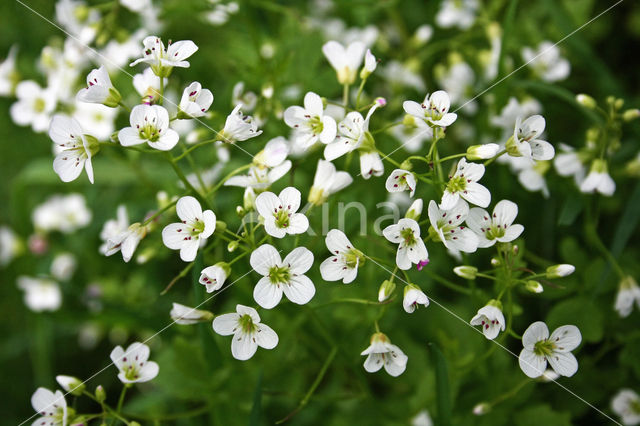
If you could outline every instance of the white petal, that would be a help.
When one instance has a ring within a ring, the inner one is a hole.
[[[364,368],[367,372],[371,373],[379,371],[384,365],[384,361],[382,355],[378,353],[370,353],[364,363]]]
[[[509,242],[514,240],[520,236],[524,230],[524,226],[523,226],[519,224],[514,224],[507,228],[504,236],[496,239],[501,242]]]
[[[286,256],[282,262],[283,265],[289,265],[291,273],[296,274],[303,274],[308,271],[311,267],[313,263],[314,259],[312,252],[304,247],[298,247],[293,250]]]
[[[411,267],[412,263],[408,255],[408,251],[407,247],[401,246],[399,246],[399,247],[396,254],[396,263],[398,267],[402,270],[409,270]]]
[[[264,324],[257,324],[257,331],[255,335],[257,344],[261,347],[265,349],[272,349],[276,347],[279,340],[277,335],[275,331],[268,326]]]
[[[545,160],[550,160],[554,157],[555,153],[554,147],[549,143],[545,141],[541,140],[530,140],[532,158],[542,161]]]
[[[336,229],[331,229],[327,234],[325,239],[326,245],[329,250],[332,254],[337,254],[341,252],[345,252],[353,247],[351,243],[344,233],[340,230]]]
[[[175,250],[180,249],[184,243],[184,239],[189,234],[186,232],[185,225],[181,223],[173,223],[168,225],[163,229],[162,233],[162,237],[164,245],[169,248]]]
[[[262,307],[266,309],[271,309],[279,303],[282,297],[284,284],[272,284],[269,277],[264,277],[259,280],[254,289],[253,294],[254,300]]]
[[[141,144],[147,142],[146,140],[140,138],[139,133],[134,127],[125,127],[118,132],[118,140],[122,146],[132,146]]]
[[[85,158],[80,158],[81,154],[77,151],[69,151],[65,150],[57,155],[55,159],[54,158],[53,168],[63,182],[69,182],[75,180],[81,173],[84,167]]]
[[[490,203],[491,199],[491,195],[488,189],[482,185],[475,182],[472,182],[467,184],[465,191],[460,194],[461,197],[465,199],[469,202],[473,204],[477,205],[481,207],[487,207]]]
[[[268,244],[264,244],[253,251],[250,257],[250,265],[255,271],[264,276],[268,276],[270,267],[281,265],[281,258],[276,248]]]
[[[289,227],[287,227],[286,232],[289,234],[300,234],[306,232],[309,226],[309,222],[307,217],[301,213],[294,213],[289,220]]]
[[[581,343],[582,337],[578,328],[573,325],[565,325],[557,328],[548,339],[556,345],[555,351],[560,352],[569,352],[576,348]]]
[[[508,200],[502,200],[495,205],[493,212],[493,216],[496,222],[504,228],[508,227],[512,224],[516,217],[518,212],[518,206],[514,203]]]
[[[150,141],[147,141],[148,145],[153,148],[159,150],[164,151],[168,151],[175,147],[179,140],[179,135],[175,130],[171,129],[166,129],[164,135],[160,136],[158,140],[154,142]]]
[[[570,377],[576,373],[578,369],[578,363],[574,355],[568,352],[566,353],[562,353],[553,351],[555,352],[546,358],[547,359],[552,368],[559,374],[563,376]]]
[[[532,350],[535,344],[539,341],[547,339],[549,337],[549,333],[547,325],[543,321],[538,321],[531,324],[526,330],[523,335],[522,340],[524,348]]]
[[[531,378],[535,378],[541,376],[544,372],[546,368],[547,364],[545,357],[535,355],[532,351],[525,348],[521,352],[519,356],[519,365],[524,374]]]
[[[299,190],[294,187],[287,187],[280,192],[279,197],[282,203],[282,207],[286,210],[288,210],[291,212],[296,212],[300,206],[301,198],[301,194]]]
[[[192,262],[196,257],[199,246],[199,241],[195,239],[189,240],[184,242],[184,243],[180,249],[180,257],[182,261],[188,262]]]
[[[256,209],[261,216],[266,218],[275,214],[281,203],[280,199],[272,192],[263,192],[256,197],[255,203]]]
[[[234,335],[232,342],[231,349],[233,357],[239,360],[248,360],[254,355],[257,350],[258,345],[254,338],[252,334],[238,333]]]
[[[308,303],[312,299],[315,294],[315,288],[312,281],[305,275],[299,275],[291,278],[289,285],[284,284],[283,289],[284,293],[291,302],[301,305]]]
[[[152,361],[147,361],[144,366],[140,369],[139,374],[140,377],[135,382],[145,382],[149,381],[153,379],[158,375],[159,371],[159,366],[156,362]]]
[[[191,222],[202,219],[202,209],[200,204],[194,197],[190,196],[186,196],[179,199],[176,205],[176,212],[179,218],[184,221]]]
[[[342,280],[344,277],[347,269],[345,265],[340,260],[337,256],[333,256],[323,261],[320,266],[320,272],[323,280],[328,281],[335,281]]]
[[[307,92],[304,98],[304,107],[307,113],[313,115],[311,116],[316,116],[321,117],[323,114],[323,109],[324,109],[322,100],[320,96],[313,92]]]

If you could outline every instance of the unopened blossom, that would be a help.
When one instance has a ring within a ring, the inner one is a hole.
[[[424,242],[420,237],[420,228],[418,224],[414,219],[402,218],[395,224],[387,226],[383,231],[383,234],[387,240],[398,245],[396,256],[396,263],[399,268],[403,270],[409,270],[412,264],[417,264],[421,261],[428,259],[428,253]]]
[[[319,95],[313,92],[308,92],[304,98],[304,107],[298,106],[290,106],[284,112],[284,120],[287,125],[295,130],[294,137],[294,142],[302,148],[307,149],[318,141],[327,144],[333,141],[336,136],[336,121],[330,116],[325,114],[324,109],[323,102]]]
[[[141,342],[134,342],[124,350],[120,345],[112,350],[110,357],[113,363],[119,370],[118,378],[121,382],[126,384],[147,382],[153,379],[158,375],[159,367],[157,363],[153,361],[148,361],[150,352],[149,347]]]
[[[474,163],[468,163],[464,157],[457,163],[456,172],[450,178],[445,188],[440,205],[440,209],[448,210],[454,207],[458,202],[461,197],[470,203],[483,207],[487,207],[490,203],[491,197],[489,190],[478,182],[484,174],[485,170],[485,165]]]
[[[409,218],[417,221],[419,220],[422,213],[423,208],[423,204],[424,204],[422,199],[418,198],[419,199],[414,200],[412,204],[410,205],[405,214],[405,218]]]
[[[621,280],[619,284],[618,292],[616,296],[614,308],[618,313],[620,317],[627,317],[632,313],[634,302],[635,302],[637,308],[640,309],[640,288],[635,280],[632,276],[628,275]]]
[[[146,68],[142,73],[134,75],[133,80],[133,85],[135,89],[142,98],[143,103],[150,105],[157,102],[161,96],[160,93],[161,82],[160,77],[154,74],[153,70],[150,68]],[[168,85],[168,79],[164,76],[164,86]]]
[[[233,335],[231,346],[232,355],[235,359],[242,360],[248,360],[254,355],[258,347],[266,349],[272,349],[276,347],[278,343],[278,337],[275,331],[267,325],[262,323],[259,315],[255,309],[250,307],[238,304],[236,307],[236,313],[223,314],[216,317],[213,321],[212,325],[215,332],[223,336]]]
[[[411,426],[433,426],[433,421],[429,413],[426,409],[424,409],[411,418],[410,423]]]
[[[263,308],[270,309],[276,306],[280,301],[283,294],[292,302],[301,305],[308,303],[315,294],[315,288],[312,281],[304,274],[311,268],[314,258],[313,253],[304,247],[297,247],[282,260],[277,249],[269,244],[264,244],[252,252],[250,259],[250,263],[253,269],[263,276],[255,286],[253,294],[255,301]]]
[[[469,280],[475,280],[478,272],[478,270],[476,267],[465,265],[461,265],[463,266],[458,266],[453,268],[453,272],[458,276]]]
[[[65,391],[70,393],[75,396],[80,396],[85,388],[84,383],[79,379],[73,376],[61,375],[56,376],[56,380],[58,383]]]
[[[110,256],[118,252],[121,252],[124,261],[129,262],[139,243],[147,234],[147,227],[139,223],[133,223],[124,230],[107,239],[104,255],[106,256]]]
[[[425,121],[431,126],[444,128],[449,126],[455,122],[457,118],[457,114],[449,112],[450,104],[450,98],[446,91],[440,90],[429,95],[427,94],[424,100],[421,104],[414,101],[403,101],[403,108],[406,113]]]
[[[380,287],[378,293],[378,301],[381,303],[388,299],[393,293],[394,292],[396,288],[396,284],[392,281],[388,280],[385,280]]]
[[[116,218],[107,220],[104,224],[100,234],[100,238],[103,242],[99,249],[100,254],[106,254],[108,245],[108,240],[116,237],[127,230],[129,226],[129,219],[126,207],[125,205],[118,205],[116,212]]]
[[[199,280],[199,283],[205,286],[207,293],[210,293],[221,288],[232,270],[226,262],[219,262],[214,265],[204,268],[201,272]]]
[[[572,274],[575,270],[575,266],[570,264],[558,264],[548,267],[546,270],[546,277],[549,279],[565,277]]]
[[[302,213],[297,213],[301,200],[301,195],[300,191],[293,187],[287,187],[281,191],[278,196],[271,192],[263,192],[255,199],[255,207],[259,214],[264,220],[265,231],[270,235],[277,238],[282,238],[287,234],[300,234],[308,230],[309,224],[307,217]]]
[[[525,229],[521,224],[512,224],[518,213],[518,206],[510,200],[502,200],[496,204],[491,215],[485,210],[480,208],[472,208],[466,220],[467,225],[479,236],[479,247],[491,247],[497,242],[511,242],[520,236]]]
[[[383,162],[378,152],[374,150],[369,151],[360,151],[360,163],[361,175],[365,180],[370,178],[372,176],[381,176],[384,172],[384,167]]]
[[[31,402],[33,409],[37,412],[39,416],[33,423],[33,425],[67,426],[67,416],[68,410],[66,401],[62,392],[58,390],[54,392],[40,386],[31,397]]]
[[[16,64],[17,46],[13,45],[10,49],[8,54],[4,61],[0,62],[0,96],[7,96],[13,93],[18,77],[15,64]]]
[[[164,44],[158,36],[148,36],[143,41],[144,48],[143,53],[143,57],[136,60],[129,65],[134,66],[141,62],[149,64],[154,73],[160,77],[168,77],[174,67],[188,68],[191,65],[185,60],[195,53],[199,49],[192,40],[179,41],[174,43],[170,42],[166,49]]]
[[[600,159],[595,159],[592,163],[589,173],[580,185],[580,191],[586,193],[594,193],[596,192],[606,196],[612,196],[615,191],[616,187],[615,181],[613,180],[608,172],[608,166],[606,160]]]
[[[611,402],[611,409],[620,419],[621,423],[625,426],[634,426],[640,424],[640,396],[634,391],[630,389],[622,389],[616,393]]]
[[[537,50],[526,46],[522,50],[522,58],[542,79],[548,82],[553,82],[563,80],[569,76],[571,67],[569,61],[561,56],[560,51],[556,44],[549,41],[543,41],[538,45]]]
[[[121,95],[113,86],[105,66],[101,66],[100,68],[92,70],[87,77],[87,87],[80,90],[75,97],[82,102],[102,104],[109,107],[115,107],[121,102]]]
[[[546,125],[544,117],[540,115],[534,115],[523,121],[521,117],[517,117],[513,135],[506,143],[506,149],[509,155],[517,157],[520,156],[537,160],[551,160],[555,154],[555,149],[549,142],[538,139],[543,133]]]
[[[190,325],[195,324],[199,322],[210,321],[213,319],[213,314],[208,311],[195,309],[178,303],[173,303],[172,308],[170,312],[170,316],[175,323],[182,325]]]
[[[489,144],[474,145],[467,148],[466,154],[466,158],[471,161],[485,159],[489,159],[495,157],[498,153],[500,149],[500,145],[493,143],[487,143]]]
[[[41,278],[25,276],[18,276],[17,281],[18,287],[25,292],[24,297],[25,305],[31,310],[35,312],[50,311],[55,311],[60,308],[62,301],[62,293],[58,284],[52,280],[45,278]]]
[[[49,130],[49,136],[59,149],[59,152],[54,160],[53,168],[63,182],[69,182],[75,180],[81,173],[85,169],[89,180],[92,184],[94,181],[92,162],[92,157],[99,149],[98,141],[92,136],[84,134],[83,130],[79,123],[74,119],[65,115],[57,114],[52,118]]]
[[[375,70],[377,66],[377,61],[375,57],[371,52],[370,49],[367,49],[364,60],[364,66],[360,73],[360,78],[365,79],[369,77]]]
[[[179,137],[178,133],[169,127],[169,116],[168,112],[164,107],[157,105],[137,105],[132,110],[130,116],[130,121],[131,127],[126,127],[120,130],[118,134],[118,139],[123,146],[132,146],[146,143],[152,148],[164,151],[169,151],[178,143]]]
[[[378,108],[379,104],[375,103],[369,110],[365,118],[357,111],[349,112],[341,122],[337,125],[338,133],[333,141],[326,146],[324,150],[324,156],[326,160],[331,161],[340,157],[347,153],[359,148],[361,148],[366,152],[372,150],[374,147],[373,137],[369,131],[369,125],[370,119],[374,111]]]
[[[25,126],[30,125],[35,132],[44,132],[49,126],[51,115],[55,109],[57,101],[55,93],[52,88],[43,89],[34,81],[29,80],[20,82],[16,87],[15,94],[18,100],[10,107],[10,114],[13,121],[20,126]]]
[[[478,0],[444,0],[441,4],[438,12],[436,15],[436,22],[439,27],[446,28],[457,27],[462,30],[465,30],[471,27],[475,21],[477,12],[480,7]]]
[[[325,241],[326,245],[332,256],[323,261],[320,267],[320,271],[322,278],[326,281],[337,281],[342,280],[343,284],[348,284],[354,281],[357,275],[358,268],[365,262],[365,256],[360,250],[356,249],[343,232],[337,229],[332,229],[327,234]]]
[[[519,366],[528,377],[535,378],[541,376],[545,371],[548,362],[556,373],[562,376],[572,377],[577,371],[578,363],[571,351],[581,343],[582,338],[579,329],[573,325],[565,325],[558,328],[549,336],[548,326],[543,322],[539,321],[530,325],[523,335],[522,340],[524,347],[519,356]]]
[[[59,231],[63,233],[71,233],[89,224],[92,217],[91,211],[87,208],[86,201],[83,195],[75,193],[64,195],[54,195],[50,197],[43,203],[35,208],[32,214],[32,221],[36,230],[42,232]]]
[[[403,308],[408,313],[413,313],[419,305],[426,307],[429,305],[429,300],[425,293],[418,287],[413,284],[410,284],[404,287]]]
[[[487,339],[492,340],[496,338],[500,331],[504,331],[506,324],[504,316],[502,312],[502,306],[500,302],[496,300],[490,300],[484,307],[480,308],[475,316],[471,319],[470,324],[475,326],[480,324],[483,334]]]
[[[391,193],[396,192],[402,192],[408,190],[410,197],[413,197],[416,189],[416,179],[413,173],[409,171],[401,169],[395,169],[389,176],[386,181],[385,186],[386,190]]]
[[[429,229],[429,233],[434,240],[442,242],[448,249],[471,253],[477,250],[479,242],[476,233],[471,229],[462,225],[465,220],[468,220],[469,208],[468,204],[464,200],[459,199],[455,206],[448,210],[441,209],[434,200],[431,200],[428,207],[428,214],[431,225]]]
[[[64,252],[55,256],[51,264],[50,270],[51,276],[57,280],[64,281],[68,281],[73,275],[77,267],[77,261],[74,255],[68,252]]]
[[[341,43],[332,40],[323,45],[322,50],[327,59],[336,72],[338,81],[342,85],[349,85],[354,83],[365,53],[366,45],[359,41],[351,42],[346,48]]]
[[[194,260],[202,241],[206,241],[206,239],[212,235],[216,227],[216,216],[213,211],[209,210],[202,211],[200,203],[193,197],[186,196],[179,199],[176,205],[176,212],[181,222],[169,224],[163,229],[162,234],[163,243],[169,248],[173,250],[180,250],[180,258],[186,262],[190,262]]]
[[[353,179],[349,173],[344,171],[337,171],[334,164],[332,162],[320,159],[318,162],[314,179],[313,184],[309,192],[308,201],[312,204],[319,205],[325,202],[330,195],[339,191],[352,183]]]
[[[237,141],[242,141],[261,135],[263,130],[258,130],[258,125],[251,116],[244,115],[241,110],[242,105],[238,104],[228,116],[225,122],[225,126],[218,136],[221,141],[228,143],[233,143]]]
[[[178,118],[192,118],[204,116],[214,100],[214,97],[211,91],[207,89],[203,89],[199,82],[193,82],[185,88],[179,105]]]
[[[383,367],[389,375],[396,377],[400,375],[405,371],[408,358],[398,346],[392,344],[388,337],[384,334],[379,332],[372,335],[370,345],[360,354],[367,357],[364,363],[364,369],[370,373],[377,372]]]

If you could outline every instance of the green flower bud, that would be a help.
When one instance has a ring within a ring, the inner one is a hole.
[[[471,280],[475,280],[478,270],[476,267],[465,265],[461,266],[458,266],[453,269],[454,273],[459,276],[466,279]]]
[[[548,267],[546,271],[546,278],[551,279],[555,278],[559,278],[567,276],[571,274],[575,271],[575,266],[568,264],[560,264]]]
[[[395,291],[396,285],[395,283],[389,280],[385,280],[382,284],[379,289],[378,296],[378,302],[382,302],[388,299],[393,293]]]
[[[533,280],[528,280],[526,283],[525,288],[529,291],[533,293],[540,293],[544,290],[540,282]]]
[[[70,393],[75,396],[80,396],[85,389],[85,384],[79,379],[75,377],[71,376],[60,375],[56,376],[56,380],[65,391]]]
[[[590,96],[585,94],[578,94],[576,97],[576,101],[580,104],[586,108],[590,109],[594,109],[598,106],[597,105],[596,101]]]
[[[239,245],[238,241],[232,241],[228,244],[227,248],[228,252],[232,252],[236,250],[237,249]]]
[[[638,109],[629,109],[623,112],[623,119],[625,122],[629,122],[634,120],[640,117],[640,110]]]
[[[101,403],[105,401],[107,397],[106,392],[101,384],[96,387],[95,394],[95,396],[98,402]]]
[[[480,403],[475,406],[474,407],[472,411],[474,415],[479,416],[484,415],[490,412],[491,410],[491,405],[487,402],[484,402]]]
[[[216,231],[223,232],[227,229],[227,225],[226,222],[218,220],[216,220]]]
[[[412,220],[419,221],[423,208],[423,200],[421,199],[416,199],[412,204],[407,211],[405,215],[405,218],[414,219]]]

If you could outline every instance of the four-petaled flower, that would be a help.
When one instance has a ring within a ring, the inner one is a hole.
[[[113,86],[108,73],[104,65],[99,68],[92,70],[87,77],[87,87],[80,90],[76,96],[77,100],[83,102],[101,104],[112,108],[117,106],[121,100],[121,95]]]
[[[431,200],[428,207],[428,215],[431,225],[429,229],[429,233],[435,241],[441,241],[449,250],[458,250],[469,253],[475,252],[479,244],[479,239],[473,230],[461,225],[468,218],[469,210],[468,204],[464,200],[459,199],[455,206],[449,210],[440,209],[435,201]]]
[[[283,294],[292,302],[301,305],[308,303],[315,294],[315,288],[312,281],[304,274],[311,268],[314,258],[312,252],[303,247],[298,247],[293,250],[282,260],[278,251],[272,245],[264,244],[252,252],[250,259],[250,263],[253,269],[263,276],[258,282],[254,289],[253,295],[256,302],[265,309],[271,309],[279,303]]]
[[[621,418],[621,423],[626,426],[632,426],[640,424],[640,397],[637,393],[630,389],[622,389],[613,397],[611,404],[612,411]]]
[[[193,82],[185,88],[179,105],[178,118],[182,119],[189,118],[200,117],[204,116],[214,100],[214,97],[211,91],[207,89],[203,89],[199,82]]]
[[[359,148],[362,148],[365,152],[373,150],[374,145],[374,141],[372,136],[368,129],[371,116],[378,106],[377,102],[368,111],[366,118],[363,118],[359,112],[355,111],[349,112],[343,120],[337,125],[338,134],[333,141],[326,146],[324,150],[324,156],[326,160],[331,161],[340,157],[347,153]]]
[[[523,335],[522,340],[524,347],[519,356],[519,366],[528,377],[535,378],[541,376],[545,371],[548,362],[557,374],[569,377],[576,373],[578,367],[578,363],[574,355],[570,352],[580,344],[582,338],[579,329],[573,325],[565,325],[558,328],[549,336],[548,326],[543,322],[539,321],[530,325]]]
[[[203,269],[199,279],[199,283],[205,286],[207,293],[210,293],[221,288],[230,273],[231,270],[229,266],[226,262],[220,262],[216,264]]]
[[[444,128],[449,126],[455,122],[457,118],[457,114],[449,112],[450,104],[450,99],[448,93],[442,90],[431,93],[431,97],[427,94],[422,104],[412,101],[404,101],[403,108],[406,113],[423,120],[432,126]]]
[[[307,149],[318,141],[327,144],[333,141],[336,136],[336,123],[334,119],[328,115],[324,115],[324,109],[322,99],[315,92],[308,92],[304,98],[304,108],[299,106],[291,106],[286,109],[284,113],[284,120],[287,125],[295,130],[294,137],[294,142],[303,149]]]
[[[251,358],[257,350],[258,346],[267,349],[272,349],[276,347],[278,343],[278,337],[274,330],[268,326],[260,322],[260,317],[255,309],[239,304],[236,307],[236,313],[223,314],[214,319],[212,325],[215,332],[224,336],[233,335],[231,350],[233,357],[239,360],[247,360]]]
[[[420,237],[420,228],[418,224],[414,219],[402,218],[395,224],[387,226],[383,231],[383,234],[387,240],[393,243],[399,244],[396,256],[396,263],[399,268],[403,270],[407,270],[411,268],[411,264],[417,264],[428,259],[428,253],[424,242]]]
[[[154,73],[160,77],[168,77],[174,67],[188,68],[190,65],[187,59],[198,50],[197,44],[190,40],[180,41],[173,43],[170,41],[166,49],[160,38],[156,36],[148,36],[143,41],[144,48],[143,53],[143,57],[136,60],[129,65],[132,66],[142,62],[149,64]]]
[[[518,212],[518,208],[516,204],[508,200],[502,200],[495,205],[492,216],[486,210],[479,208],[475,208],[471,209],[466,220],[467,224],[479,237],[479,247],[488,247],[492,246],[497,242],[509,242],[515,240],[524,231],[524,227],[519,224],[513,224]]]
[[[389,375],[396,377],[400,375],[405,371],[408,358],[398,346],[391,344],[390,339],[384,334],[379,332],[372,335],[370,346],[363,351],[361,355],[367,355],[364,365],[365,370],[371,373],[379,371],[383,366]]]
[[[307,217],[301,213],[296,213],[300,205],[301,199],[301,195],[300,191],[293,187],[287,187],[281,191],[278,196],[271,192],[263,192],[256,198],[255,203],[256,209],[260,215],[264,220],[265,231],[270,235],[277,238],[282,238],[287,234],[300,234],[308,230],[309,224]]]
[[[425,293],[418,287],[413,284],[407,284],[404,289],[403,306],[404,310],[408,313],[413,313],[420,304],[426,307],[429,305],[429,300]]]
[[[157,363],[152,361],[148,361],[150,351],[148,346],[139,342],[133,342],[125,351],[120,345],[112,350],[110,357],[114,364],[119,370],[118,378],[121,382],[126,384],[147,382],[153,379],[158,375],[159,367]]]
[[[31,397],[31,402],[33,409],[41,416],[32,424],[37,425],[45,424],[53,426],[67,426],[67,404],[62,392],[58,390],[54,392],[40,386]]]
[[[409,197],[413,197],[416,189],[416,179],[413,173],[409,171],[401,169],[395,169],[389,176],[386,181],[385,186],[388,192],[392,193],[395,192],[402,192],[408,190],[410,191]]]
[[[243,141],[258,136],[262,133],[262,130],[258,130],[258,126],[251,116],[245,115],[241,112],[242,105],[238,104],[228,116],[223,129],[218,135],[220,140],[227,143],[233,143],[237,141]]]
[[[130,116],[130,121],[131,127],[126,127],[120,130],[118,134],[118,139],[123,146],[131,146],[146,143],[151,147],[160,150],[166,151],[170,150],[178,143],[179,137],[178,133],[169,127],[169,117],[168,112],[164,107],[157,105],[137,105],[132,110]]]
[[[344,233],[337,229],[332,229],[327,234],[325,241],[327,247],[332,254],[332,256],[323,261],[320,267],[320,271],[322,278],[326,281],[335,281],[342,280],[344,284],[348,284],[356,279],[358,268],[365,262],[365,257],[362,252],[354,247]]]
[[[473,325],[480,325],[484,335],[487,339],[492,340],[496,338],[500,331],[505,331],[505,319],[501,309],[501,305],[499,301],[491,300],[484,307],[480,308],[475,316],[471,319],[470,324]]]
[[[194,197],[186,196],[179,199],[176,206],[176,212],[181,221],[180,223],[173,223],[168,225],[163,229],[162,234],[163,243],[169,248],[173,250],[180,250],[180,256],[183,261],[190,262],[195,259],[201,240],[205,240],[212,235],[216,227],[216,216],[213,211],[207,210],[203,211],[198,201]]]
[[[483,207],[487,207],[490,203],[491,197],[489,190],[478,182],[484,174],[485,168],[483,164],[467,163],[466,159],[462,158],[457,165],[456,172],[450,178],[444,191],[440,205],[440,209],[449,210],[455,206],[461,197],[473,204]]]
[[[545,119],[540,115],[534,115],[523,121],[520,116],[516,120],[513,136],[506,142],[506,149],[509,155],[517,157],[521,156],[526,158],[530,158],[536,160],[551,160],[555,154],[555,149],[550,143],[537,138],[541,136],[545,128]]]
[[[83,130],[79,123],[73,118],[63,115],[55,115],[51,121],[49,132],[50,137],[60,150],[55,159],[53,165],[54,170],[59,176],[63,182],[69,182],[74,180],[79,176],[83,169],[85,169],[90,182],[94,183],[94,178],[92,164],[92,155],[98,151],[99,147],[97,140],[92,136],[84,134]]]
[[[313,184],[309,192],[308,201],[312,204],[319,205],[325,202],[331,194],[335,193],[349,185],[353,182],[353,179],[349,173],[344,171],[337,171],[334,164],[332,162],[320,159],[318,162]]]

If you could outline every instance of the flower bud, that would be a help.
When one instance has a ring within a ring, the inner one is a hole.
[[[100,403],[104,402],[105,401],[107,396],[105,391],[102,385],[98,385],[96,388],[95,393],[96,400]]]
[[[640,110],[638,109],[629,109],[625,111],[624,112],[622,116],[625,122],[629,122],[634,120],[640,117]]]
[[[468,147],[466,152],[466,156],[468,160],[474,160],[489,159],[494,157],[498,153],[500,148],[498,144],[492,143],[487,144],[475,145]]]
[[[499,258],[495,257],[493,257],[490,262],[492,266],[497,267],[501,265],[501,260]]]
[[[561,376],[552,369],[547,369],[540,377],[540,381],[545,382],[549,382],[554,381],[560,377]]]
[[[528,280],[526,283],[525,288],[529,291],[533,293],[539,293],[543,292],[543,288],[540,282],[533,280]]]
[[[424,24],[417,28],[413,38],[418,46],[420,46],[424,44],[430,40],[433,34],[433,28],[429,25]]]
[[[246,212],[246,210],[241,206],[237,206],[236,209],[236,214],[241,218],[245,216]]]
[[[479,416],[487,414],[491,409],[491,405],[485,401],[474,406],[473,410],[472,411],[474,415]]]
[[[596,101],[590,96],[585,94],[578,94],[576,97],[576,101],[580,104],[586,108],[591,109],[595,109],[597,105]]]
[[[411,160],[406,159],[408,160],[404,160],[400,165],[400,169],[407,171],[411,171],[413,167],[411,161]]]
[[[83,382],[79,379],[73,376],[57,375],[56,380],[59,384],[65,391],[70,393],[75,396],[80,396],[84,390],[85,386]]]
[[[370,74],[376,69],[377,65],[377,61],[375,57],[368,48],[364,60],[364,65],[360,73],[360,78],[363,80],[367,79]]]
[[[253,210],[255,207],[255,203],[256,195],[253,189],[251,188],[247,188],[244,193],[243,200],[243,204],[245,209],[248,210]]]
[[[466,279],[471,280],[475,280],[478,270],[476,267],[465,265],[461,266],[458,266],[453,269],[454,273],[459,276]]]
[[[220,233],[224,232],[227,228],[227,226],[226,222],[218,220],[216,220],[216,226],[215,230],[220,232]]]
[[[378,106],[378,107],[382,108],[386,106],[387,105],[387,101],[386,98],[382,97],[377,97],[374,101]]]
[[[548,267],[546,271],[546,278],[551,279],[564,277],[572,274],[575,270],[575,266],[568,264],[560,264]]]
[[[624,105],[624,100],[619,98],[615,100],[614,104],[614,108],[617,109],[621,109]]]
[[[173,321],[177,324],[184,325],[189,325],[194,324],[201,322],[209,321],[213,320],[214,315],[210,312],[205,310],[200,310],[176,303],[173,303],[172,311],[171,309],[170,314]]]
[[[415,221],[419,221],[423,208],[423,200],[421,199],[416,199],[411,205],[405,214],[405,218],[407,218],[415,220]]]
[[[378,302],[382,302],[388,299],[393,293],[395,291],[396,285],[395,283],[389,280],[385,280],[382,284],[379,289],[378,296]]]
[[[272,83],[266,83],[262,88],[261,92],[263,97],[267,99],[271,99],[273,96],[274,92],[274,88]]]
[[[239,245],[238,241],[230,241],[227,247],[228,252],[232,252],[236,250],[239,246]]]

